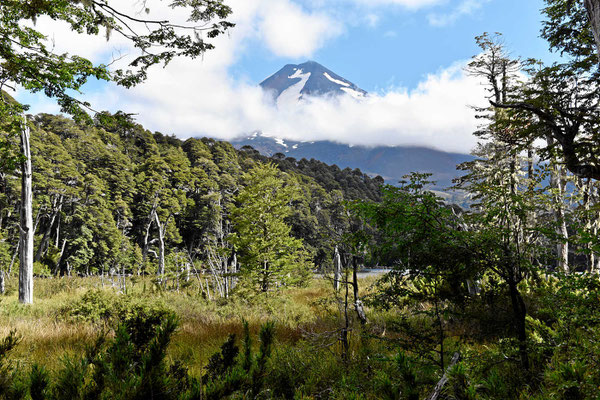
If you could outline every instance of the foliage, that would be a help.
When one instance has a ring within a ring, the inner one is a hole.
[[[154,273],[159,271],[161,236],[163,240],[165,279],[180,281],[179,288],[195,274],[216,265],[214,272],[219,276],[227,276],[230,292],[235,284],[238,272],[232,269],[233,247],[228,238],[234,231],[231,217],[236,195],[247,185],[247,176],[242,172],[262,164],[249,152],[235,150],[229,143],[205,139],[190,139],[185,142],[157,133],[151,133],[122,113],[97,115],[95,127],[79,124],[67,118],[45,114],[30,117],[31,122],[34,192],[34,214],[38,220],[35,242],[36,273],[67,275]],[[343,207],[344,200],[354,192],[370,197],[369,191],[359,186],[343,191],[335,190],[330,193],[313,179],[298,172],[291,171],[284,174],[286,191],[293,187],[296,193],[287,205],[290,210],[283,219],[292,238],[301,239],[309,257],[322,269],[330,268],[333,254],[332,232],[339,238],[347,225],[347,217]],[[0,175],[0,203],[2,207],[0,250],[3,268],[7,270],[18,239],[19,186],[9,175]],[[317,163],[301,163],[303,172],[318,176],[325,166]],[[354,175],[339,171],[338,178],[349,181]],[[216,281],[210,281],[210,294],[219,293]],[[359,182],[373,184],[369,177],[363,177]]]
[[[62,110],[78,119],[89,120],[88,116],[82,108],[91,106],[72,97],[91,78],[114,82],[125,87],[131,87],[145,80],[149,67],[158,64],[166,65],[177,56],[197,57],[214,46],[199,35],[204,30],[210,40],[234,26],[226,20],[232,10],[220,0],[172,1],[170,8],[184,8],[189,14],[188,24],[181,26],[177,22],[159,21],[130,15],[102,1],[43,1],[25,3],[18,1],[3,1],[0,7],[0,34],[5,38],[0,49],[3,60],[0,70],[0,90],[5,85],[19,85],[32,92],[41,92],[56,99]],[[77,55],[61,54],[56,52],[47,40],[47,34],[35,28],[35,21],[44,17],[65,22],[75,32],[98,36],[103,30],[108,40],[113,32],[126,38],[140,52],[127,67],[112,72],[107,64],[94,65],[91,61]],[[146,24],[147,34],[136,34],[138,24]],[[24,22],[32,22],[33,27]]]
[[[274,165],[255,166],[245,177],[247,185],[236,197],[237,206],[232,209],[232,219],[236,232],[229,238],[241,255],[242,283],[253,289],[265,292],[276,288],[305,283],[310,271],[307,254],[300,239],[293,238],[290,234],[291,228],[285,221],[292,211],[290,204],[297,195],[297,183],[292,180],[285,182]]]
[[[401,319],[393,325],[406,338],[405,348],[409,348],[426,359],[432,358],[430,362],[438,365],[442,371],[446,367],[445,359],[448,354],[446,332],[449,318],[455,311],[455,307],[462,305],[472,296],[467,285],[472,284],[482,275],[481,261],[473,234],[463,228],[461,220],[451,207],[445,206],[435,194],[424,189],[427,175],[414,174],[400,187],[384,186],[382,203],[356,203],[353,209],[375,227],[380,245],[373,247],[377,258],[385,260],[394,268],[379,281],[377,291],[369,298],[369,303],[378,307],[408,310],[416,318],[423,317],[416,325]]]
[[[80,299],[65,307],[61,311],[62,315],[80,321],[99,323],[103,322],[113,326],[119,323],[127,329],[131,340],[137,344],[148,342],[148,335],[152,335],[152,330],[148,330],[146,324],[152,324],[157,325],[172,312],[162,302],[152,302],[129,295],[116,296],[107,290],[89,290]]]

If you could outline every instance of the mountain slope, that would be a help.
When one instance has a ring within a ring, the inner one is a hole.
[[[316,62],[312,61],[308,61],[297,65],[289,64],[259,84],[264,90],[270,92],[279,105],[284,104],[293,104],[306,96],[345,95],[349,95],[356,98],[362,98],[368,93],[353,83],[340,76]]]
[[[251,136],[231,141],[236,148],[250,146],[264,155],[273,156],[280,152],[282,156],[295,158],[299,160],[303,158],[310,159],[314,158],[328,164],[334,164],[341,168],[358,168],[371,176],[380,175],[388,183],[395,184],[405,175],[411,172],[425,172],[432,173],[432,179],[436,180],[439,187],[446,187],[451,185],[452,179],[460,175],[455,166],[459,163],[473,159],[470,155],[454,153],[448,153],[421,147],[393,147],[383,146],[373,147],[353,146],[327,141],[305,142],[298,142],[269,137],[256,133]]]

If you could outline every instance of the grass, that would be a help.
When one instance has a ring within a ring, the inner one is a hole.
[[[308,337],[327,332],[334,332],[339,326],[339,313],[333,301],[333,293],[330,282],[322,278],[315,278],[305,288],[296,288],[244,298],[235,297],[210,301],[199,295],[199,290],[192,285],[179,291],[169,290],[158,290],[150,277],[142,278],[136,277],[127,282],[127,295],[122,294],[106,280],[99,278],[64,277],[60,278],[36,279],[34,285],[34,304],[26,306],[19,304],[15,277],[8,281],[6,295],[0,297],[0,339],[14,329],[22,338],[21,342],[11,355],[14,360],[25,367],[37,361],[53,369],[66,354],[81,354],[94,339],[108,328],[106,321],[89,321],[71,317],[65,310],[69,310],[89,291],[96,290],[116,299],[127,297],[150,304],[163,306],[175,312],[180,320],[179,328],[174,336],[169,349],[169,358],[183,360],[193,373],[199,374],[210,356],[215,352],[232,332],[241,337],[243,329],[242,320],[248,321],[251,331],[256,335],[261,324],[267,321],[275,321],[277,330],[276,336],[279,343],[292,345]],[[361,282],[361,286],[368,287],[375,280],[370,277]]]
[[[65,356],[81,354],[104,332],[111,336],[115,318],[142,310],[141,314],[169,310],[179,317],[179,326],[170,343],[167,356],[168,364],[180,360],[194,378],[202,377],[209,359],[233,332],[240,340],[243,335],[243,320],[248,322],[253,337],[254,353],[259,343],[257,336],[261,325],[268,321],[276,323],[276,344],[265,379],[268,389],[294,388],[303,398],[381,398],[384,391],[393,399],[399,393],[415,389],[423,398],[437,382],[442,372],[436,361],[438,349],[436,319],[425,311],[431,311],[432,304],[422,302],[400,303],[389,310],[366,309],[369,323],[363,327],[355,320],[351,324],[348,339],[348,352],[344,357],[339,335],[343,320],[330,280],[315,276],[305,287],[246,297],[236,295],[228,299],[206,300],[195,281],[183,289],[159,289],[150,277],[128,278],[126,294],[102,278],[63,278],[35,279],[34,305],[25,306],[18,303],[15,277],[8,282],[8,293],[0,298],[0,340],[14,329],[23,339],[9,357],[21,371],[29,371],[34,362],[42,365],[55,373],[60,370]],[[447,357],[459,349],[474,386],[495,379],[506,383],[505,389],[525,387],[517,368],[516,348],[507,327],[498,331],[497,323],[510,314],[502,307],[490,307],[483,299],[462,305],[459,314],[446,317],[444,349]],[[361,298],[370,293],[377,278],[372,276],[360,280]],[[536,317],[536,297],[540,303],[544,296],[527,296],[531,316]],[[354,319],[354,309],[350,303],[348,313]]]

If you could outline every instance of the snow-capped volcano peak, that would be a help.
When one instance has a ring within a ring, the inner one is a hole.
[[[359,99],[366,96],[367,92],[361,89],[351,82],[338,75],[321,65],[313,61],[309,61],[298,65],[288,64],[275,74],[263,81],[260,85],[265,91],[271,92],[278,105],[285,104],[295,103],[306,96],[350,95],[355,98]]]

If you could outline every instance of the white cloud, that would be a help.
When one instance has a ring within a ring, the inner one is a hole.
[[[358,4],[362,6],[374,7],[387,6],[389,5],[400,6],[413,10],[423,8],[442,3],[447,0],[345,0],[346,2],[350,2]]]
[[[377,27],[379,23],[380,19],[380,17],[376,14],[372,13],[368,13],[365,17],[366,22],[368,27],[373,28]]]
[[[197,136],[209,136],[228,139],[260,129],[267,134],[302,140],[328,139],[350,144],[421,145],[448,151],[469,152],[475,142],[472,134],[477,124],[469,105],[480,101],[484,96],[481,86],[474,79],[463,74],[459,66],[453,66],[426,77],[415,90],[391,89],[384,94],[369,96],[365,101],[358,103],[350,98],[328,99],[312,98],[297,107],[277,109],[254,83],[232,79],[228,71],[251,43],[262,41],[273,54],[281,56],[300,57],[310,55],[330,38],[340,34],[344,28],[323,12],[308,12],[291,0],[231,0],[227,3],[235,10],[231,20],[238,25],[227,35],[220,36],[214,41],[216,48],[207,53],[203,59],[175,59],[166,69],[153,68],[146,83],[130,90],[108,86],[88,93],[85,97],[96,109],[121,110],[137,114],[138,121],[147,128],[169,134],[173,133],[182,138]],[[108,56],[104,39],[100,37],[102,43],[83,40],[67,31],[61,33],[60,43],[70,43],[90,58],[99,61]],[[375,0],[382,4],[434,4],[433,0],[418,2],[414,0]],[[163,16],[171,17],[173,10],[165,9]],[[182,20],[184,15],[174,15],[175,20]],[[123,45],[115,36],[116,45]],[[33,112],[43,111],[34,107]],[[44,110],[48,109],[48,104],[44,103]]]
[[[117,95],[112,89],[110,97],[98,96],[94,101],[113,108],[117,105],[139,114],[138,120],[148,128],[169,134],[173,133],[182,138],[208,135],[224,139],[230,139],[259,129],[268,135],[297,140],[316,140],[327,139],[355,145],[395,145],[432,147],[441,150],[468,153],[476,143],[472,134],[478,124],[469,105],[480,104],[485,95],[479,81],[462,73],[461,65],[456,65],[426,77],[415,90],[395,89],[381,95],[371,95],[364,101],[358,102],[349,97],[341,97],[336,99],[312,98],[296,106],[277,108],[256,85],[231,82],[226,75],[216,72],[199,74],[194,81],[184,81],[178,77],[191,75],[195,65],[186,60],[180,60],[151,77],[147,83],[130,91],[123,91]]]
[[[435,13],[429,14],[428,19],[431,25],[440,27],[447,26],[452,24],[458,19],[463,16],[472,14],[476,11],[480,9],[486,3],[491,0],[462,0],[460,4],[451,11],[451,12],[443,14]]]
[[[261,36],[268,47],[275,55],[294,58],[310,56],[328,40],[340,34],[343,30],[341,24],[323,13],[306,13],[297,4],[284,0],[279,0],[264,8],[260,24]]]

